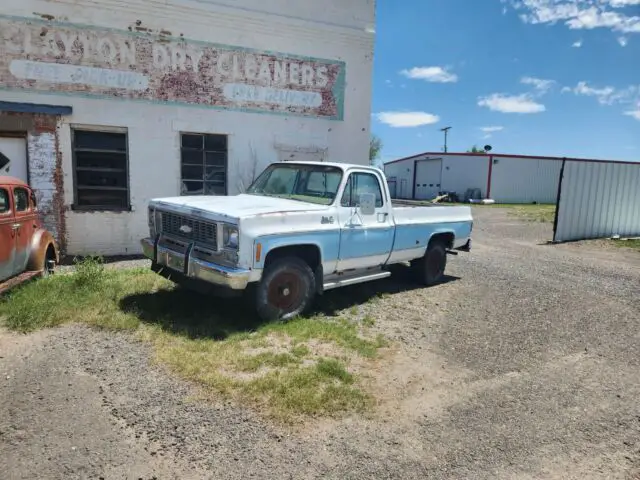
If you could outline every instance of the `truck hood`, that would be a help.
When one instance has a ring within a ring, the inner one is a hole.
[[[299,201],[280,198],[243,194],[234,196],[186,196],[154,199],[150,202],[150,206],[167,209],[185,214],[200,214],[210,218],[215,221],[233,221],[243,218],[275,213],[315,211],[325,210],[328,206]]]

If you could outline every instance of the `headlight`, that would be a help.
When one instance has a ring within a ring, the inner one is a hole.
[[[239,238],[238,231],[237,227],[233,226],[225,225],[223,227],[223,248],[238,249],[238,242]]]

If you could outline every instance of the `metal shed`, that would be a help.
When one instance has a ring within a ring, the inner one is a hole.
[[[563,160],[570,160],[574,162],[602,162],[607,163],[612,161],[599,160],[501,154],[451,153],[426,152],[421,154],[396,160],[385,164],[384,168],[389,184],[395,188],[396,198],[420,200],[434,198],[440,192],[455,192],[461,199],[469,189],[479,189],[482,198],[490,198],[499,203],[540,203],[551,204],[556,202],[559,181]]]

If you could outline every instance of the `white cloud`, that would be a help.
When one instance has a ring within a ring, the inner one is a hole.
[[[503,3],[508,4],[517,11],[521,12],[520,17],[523,22],[533,24],[555,24],[562,21],[569,29],[587,29],[604,28],[623,33],[640,33],[640,15],[628,15],[625,8],[640,4],[640,0],[502,0]]]
[[[615,88],[611,86],[597,87],[590,86],[586,81],[581,81],[574,87],[563,87],[562,93],[570,92],[576,95],[594,97],[601,105],[609,105],[631,103],[640,96],[640,85],[632,85],[625,88]]]
[[[516,113],[527,114],[544,112],[546,109],[544,105],[536,102],[528,94],[514,95],[508,95],[496,93],[478,99],[478,105],[494,111],[505,113]]]
[[[617,38],[618,42],[622,47],[624,47],[628,44],[628,40],[626,37],[622,36]]]
[[[412,79],[424,80],[429,82],[440,83],[452,83],[458,81],[458,76],[455,74],[450,72],[445,68],[437,66],[431,66],[427,67],[416,67],[409,69],[402,70],[400,74]]]
[[[640,104],[636,110],[631,110],[624,112],[624,114],[632,117],[639,121],[640,121]]]
[[[526,77],[521,78],[521,83],[526,85],[530,85],[534,87],[538,91],[541,93],[545,93],[555,84],[554,80],[543,79],[532,77],[524,76]]]
[[[436,123],[441,119],[436,115],[425,112],[419,111],[408,112],[390,111],[388,112],[381,112],[376,114],[377,119],[382,123],[397,128],[417,127]]]
[[[496,132],[504,130],[504,127],[502,126],[486,126],[484,127],[480,127],[480,129],[482,132],[489,133]]]
[[[577,48],[581,48],[583,44],[583,42],[582,40],[578,40],[572,44],[572,47]]]

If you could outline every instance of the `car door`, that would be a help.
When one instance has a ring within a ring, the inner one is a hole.
[[[15,237],[15,249],[14,274],[22,273],[26,269],[29,257],[31,240],[34,230],[34,213],[31,208],[30,203],[30,192],[27,188],[20,186],[14,186],[13,191],[14,221]]]
[[[15,275],[15,260],[16,230],[14,227],[14,216],[11,199],[11,190],[7,187],[0,186],[0,282]]]
[[[338,214],[340,225],[340,246],[337,270],[343,272],[347,270],[366,268],[385,264],[388,258],[392,247],[394,236],[394,227],[390,209],[391,205],[390,200],[384,196],[379,176],[369,171],[356,171],[349,174],[338,209]],[[375,213],[371,215],[362,215],[357,207],[359,196],[362,192],[375,194]]]

